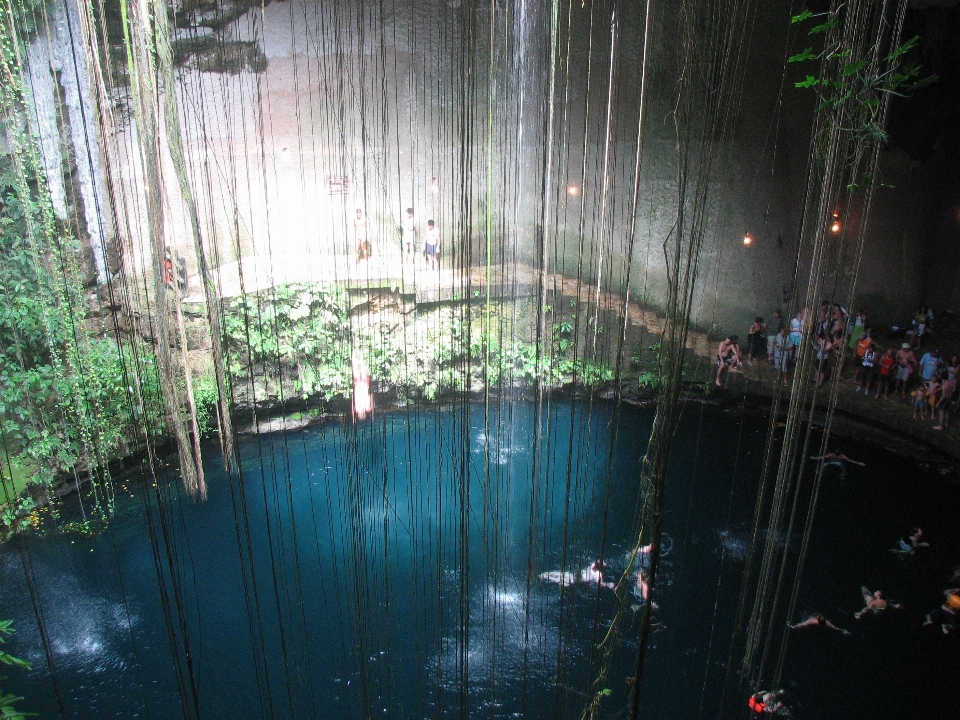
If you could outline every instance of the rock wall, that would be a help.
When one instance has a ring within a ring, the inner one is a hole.
[[[182,2],[175,17],[180,81],[177,89],[197,202],[214,262],[302,255],[351,254],[355,208],[365,208],[376,254],[400,261],[399,226],[403,208],[414,207],[421,230],[429,217],[441,229],[446,257],[463,266],[520,259],[618,293],[628,285],[632,299],[662,307],[668,289],[663,247],[677,216],[676,86],[681,73],[680,0],[655,5],[649,52],[643,159],[635,233],[630,232],[643,33],[641,6],[614,13],[613,3],[572,4],[558,19],[554,37],[549,8],[526,0],[505,4],[418,0],[384,6],[292,0],[253,7],[247,1],[213,5]],[[791,31],[789,2],[758,3],[742,38],[743,70],[735,79],[735,110],[722,134],[707,201],[708,217],[693,322],[713,334],[744,330],[751,317],[784,307],[793,291],[806,285],[801,228],[815,96],[794,86],[803,70],[784,61],[808,39]],[[906,316],[927,296],[930,281],[949,284],[958,274],[950,232],[941,232],[934,272],[926,247],[933,208],[922,168],[895,149],[882,158],[884,186],[877,192],[854,302],[884,323]],[[144,273],[154,260],[146,238],[135,154],[116,156],[123,182],[133,270]],[[171,173],[167,241],[194,266],[192,246]],[[852,243],[836,246],[837,282],[828,293],[845,302],[856,269]],[[133,126],[125,127],[115,147],[133,146]],[[848,235],[859,227],[858,207],[850,215]],[[745,232],[755,241],[744,247]]]

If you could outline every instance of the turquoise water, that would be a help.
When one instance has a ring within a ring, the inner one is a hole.
[[[537,411],[530,405],[408,410],[386,413],[358,427],[336,423],[301,431],[243,440],[241,473],[228,479],[211,451],[207,463],[209,499],[201,504],[186,498],[171,478],[148,479],[135,472],[125,479],[110,530],[92,538],[71,534],[34,537],[0,548],[0,609],[20,630],[7,649],[33,661],[33,673],[8,672],[4,688],[28,697],[19,705],[52,718],[61,715],[24,571],[27,562],[47,635],[66,718],[578,717],[599,657],[595,649],[617,609],[612,592],[584,582],[562,588],[538,577],[544,571],[578,572],[599,556],[608,562],[613,580],[632,542],[638,467],[653,418],[648,411],[561,403]],[[848,444],[837,449],[867,459],[869,468],[827,473],[800,603],[802,611],[819,610],[853,636],[806,630],[792,634],[785,675],[794,717],[931,717],[932,708],[958,707],[957,640],[919,627],[924,614],[935,607],[953,564],[960,563],[957,486],[891,455]],[[742,691],[734,679],[725,710],[719,710],[767,426],[765,419],[695,407],[686,411],[674,447],[665,523],[668,538],[642,698],[645,718],[739,717]],[[625,608],[624,640],[611,663],[607,709],[622,710],[634,660],[638,612]],[[853,621],[861,584],[881,587],[907,608],[883,617]],[[899,559],[887,550],[913,524],[923,525],[934,546],[912,558]],[[63,509],[66,517],[79,513],[75,498]]]

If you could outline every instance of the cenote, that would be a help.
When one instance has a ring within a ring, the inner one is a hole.
[[[760,691],[784,690],[780,718],[932,718],[960,716],[956,621],[960,595],[960,395],[960,314],[960,0],[717,2],[713,0],[4,0],[0,27],[0,718],[179,720],[486,719],[655,720],[749,717]]]
[[[240,448],[242,473],[228,478],[213,453],[206,459],[210,494],[203,504],[187,498],[173,473],[154,479],[135,471],[119,479],[115,518],[93,538],[68,532],[23,537],[0,548],[0,604],[19,617],[42,616],[65,718],[106,718],[371,717],[578,717],[600,662],[597,648],[618,609],[627,616],[605,680],[612,706],[624,706],[635,659],[640,596],[628,593],[629,606],[618,607],[613,591],[582,581],[562,587],[540,578],[543,571],[578,571],[603,557],[611,581],[624,570],[633,541],[640,460],[650,431],[652,411],[603,403],[514,404],[408,408],[380,414],[365,425],[333,422],[301,430],[244,438]],[[867,468],[826,469],[798,611],[819,611],[853,635],[843,638],[819,627],[791,631],[784,682],[796,717],[935,717],[960,701],[954,643],[920,622],[940,602],[933,578],[946,580],[960,556],[960,489],[936,473],[860,443]],[[740,717],[745,703],[735,666],[740,648],[731,646],[768,423],[764,416],[692,403],[686,408],[676,436],[665,510],[663,551],[641,700],[643,718]],[[37,624],[22,622],[11,647],[35,665],[20,689],[42,718],[61,713]],[[856,622],[861,584],[883,588],[905,608]],[[932,546],[906,559],[889,552],[905,529],[922,522]],[[61,523],[80,517],[76,498],[63,504]]]

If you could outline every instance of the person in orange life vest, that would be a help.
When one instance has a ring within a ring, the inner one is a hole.
[[[783,704],[779,699],[785,692],[783,689],[775,692],[771,691],[758,691],[749,697],[748,704],[751,710],[758,714],[774,714],[782,708]]]
[[[854,375],[853,382],[859,383],[862,367],[863,360],[868,351],[875,348],[875,343],[872,337],[872,327],[866,327],[863,331],[863,333],[854,346],[857,360],[857,366]]]

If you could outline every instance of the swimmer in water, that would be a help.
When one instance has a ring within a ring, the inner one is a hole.
[[[591,565],[581,571],[580,581],[587,583],[596,583],[598,586],[610,589],[614,589],[616,585],[612,582],[605,582],[603,578],[602,570],[604,566],[601,560],[597,560]]]
[[[958,629],[958,611],[960,611],[960,588],[952,588],[943,591],[946,598],[945,602],[937,609],[927,614],[923,625],[928,626],[935,623],[940,624],[943,634],[948,635],[954,632]]]
[[[785,692],[785,690],[778,691],[759,691],[753,694],[749,699],[748,704],[751,710],[758,714],[774,714],[784,707],[780,698]]]
[[[611,582],[605,582],[603,578],[602,570],[604,566],[602,561],[598,560],[577,573],[562,571],[546,571],[540,574],[539,578],[545,581],[568,586],[578,582],[589,583],[596,583],[598,586],[610,589],[615,589],[615,584]]]
[[[891,607],[898,609],[902,609],[901,605],[895,602],[889,601],[885,598],[880,590],[871,593],[871,592],[865,585],[861,589],[865,604],[864,608],[854,614],[855,619],[859,619],[868,612],[876,615]]]
[[[831,452],[821,456],[811,456],[810,459],[817,460],[823,460],[825,465],[830,465],[841,466],[843,462],[846,462],[860,466],[865,467],[866,463],[854,460],[841,453],[839,454]]]
[[[637,574],[635,585],[635,592],[645,603],[649,602],[652,610],[660,609],[656,602],[650,602],[651,590],[649,582],[645,572],[641,570]],[[639,609],[640,605],[636,605],[634,609]]]
[[[929,543],[922,541],[923,533],[922,529],[918,527],[913,529],[913,533],[906,538],[902,538],[898,540],[898,546],[889,550],[892,552],[905,555],[913,554],[916,549],[923,547],[929,547]]]
[[[841,628],[835,625],[828,620],[820,613],[814,613],[801,622],[794,624],[787,623],[787,627],[791,629],[797,629],[807,627],[823,626],[839,632],[844,635],[850,635],[850,631]]]

